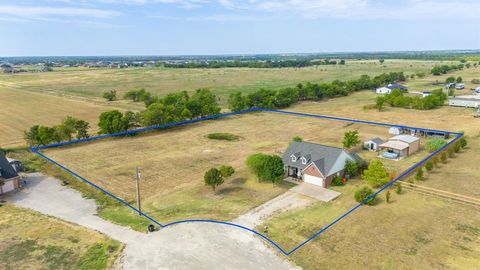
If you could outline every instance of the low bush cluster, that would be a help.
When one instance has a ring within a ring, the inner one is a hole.
[[[384,104],[388,104],[392,107],[398,107],[414,109],[421,110],[428,110],[436,108],[443,105],[447,99],[447,96],[441,89],[435,90],[430,95],[425,97],[417,96],[406,96],[402,91],[398,89],[394,89],[391,93],[386,95],[377,97],[376,102],[376,106],[380,111]]]

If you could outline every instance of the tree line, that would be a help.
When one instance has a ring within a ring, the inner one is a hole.
[[[148,105],[145,111],[135,113],[131,111],[121,112],[117,110],[107,111],[100,114],[98,124],[99,130],[99,134],[108,134],[122,132],[144,126],[161,125],[185,120],[194,119],[219,114],[220,110],[216,96],[208,89],[197,89],[193,95],[189,95],[186,91],[169,94],[161,98],[153,96],[144,90],[138,90],[139,96],[134,96],[138,101],[142,100]],[[53,127],[37,125],[33,126],[24,133],[24,138],[30,146],[35,146],[44,145],[77,139],[88,138],[90,125],[88,122],[71,117],[67,117],[58,125]]]
[[[328,59],[318,60],[313,60],[303,59],[301,60],[284,60],[274,61],[270,60],[264,61],[214,61],[188,62],[176,63],[160,62],[159,65],[169,68],[232,68],[236,67],[253,68],[274,68],[297,67],[304,67],[320,65],[338,65],[336,64],[344,65],[346,60],[332,60]]]
[[[462,70],[465,66],[465,64],[461,63],[463,64],[459,64],[455,65],[456,64],[448,65],[435,65],[431,70],[431,74],[438,76],[442,74],[446,74],[449,72],[458,70]]]
[[[387,104],[392,107],[398,107],[415,109],[420,110],[428,110],[436,108],[443,105],[447,99],[447,95],[440,89],[434,90],[430,95],[425,97],[417,96],[406,96],[402,91],[398,89],[394,89],[391,93],[383,96],[378,96],[376,99],[376,104],[375,106],[380,112],[386,103]]]
[[[356,91],[375,88],[387,83],[405,81],[406,77],[403,72],[391,72],[389,73],[384,73],[373,78],[367,75],[363,75],[358,79],[346,81],[335,80],[329,83],[313,83],[299,84],[295,87],[291,88],[285,88],[278,90],[261,89],[250,94],[245,95],[240,91],[232,93],[229,98],[228,102],[229,110],[236,111],[257,107],[274,109],[277,108],[284,108],[300,101],[309,100],[320,100],[324,98],[340,96],[346,96]]]

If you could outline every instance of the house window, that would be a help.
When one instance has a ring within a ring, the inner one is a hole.
[[[297,160],[297,159],[293,154],[291,157],[292,162],[296,162]]]
[[[304,166],[307,162],[306,158],[304,157],[301,158],[302,164],[304,164]]]

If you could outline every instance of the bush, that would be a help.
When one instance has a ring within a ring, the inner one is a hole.
[[[467,139],[463,137],[459,140],[459,142],[460,144],[463,149],[465,149],[467,147],[468,143]]]
[[[227,178],[233,175],[235,172],[234,168],[231,166],[226,165],[222,165],[219,169],[221,173],[221,175],[225,178]]]
[[[345,165],[345,174],[350,177],[354,177],[358,175],[359,171],[359,165],[357,162],[347,159]]]
[[[447,154],[446,152],[442,152],[440,156],[440,158],[441,162],[445,164],[447,163],[447,158],[448,160]]]
[[[108,91],[103,93],[103,97],[109,101],[113,101],[116,100],[116,90],[110,90],[112,91]]]
[[[390,200],[391,194],[389,190],[388,189],[385,195],[386,197],[386,202],[389,203],[390,203]]]
[[[281,159],[278,155],[269,155],[258,153],[248,157],[246,163],[252,172],[258,177],[259,181],[270,181],[274,183],[282,179],[284,174],[283,167],[283,163]]]
[[[299,136],[294,136],[296,137],[293,137],[292,141],[297,142],[302,142],[303,140],[303,138]]]
[[[234,134],[226,133],[212,133],[207,135],[207,138],[214,140],[221,140],[232,141],[236,141],[240,139],[240,136]]]
[[[345,183],[342,177],[338,176],[335,176],[332,181],[332,185],[335,186],[344,186],[345,184]]]
[[[420,181],[424,179],[423,177],[424,175],[422,167],[420,167],[416,172],[415,178],[416,180],[420,180]]]
[[[438,150],[447,144],[447,141],[443,139],[439,138],[436,138],[428,140],[425,147],[428,152],[430,153],[434,152]]]
[[[433,162],[429,161],[425,164],[425,166],[426,170],[430,172],[433,168],[434,166]]]
[[[398,194],[401,194],[402,192],[402,187],[401,183],[397,183],[395,192]]]
[[[224,179],[219,169],[215,168],[211,168],[205,173],[204,178],[205,185],[212,187],[213,191],[215,191],[218,186],[224,183]]]
[[[359,203],[363,203],[368,198],[372,195],[374,194],[373,190],[366,186],[364,186],[356,191],[354,196],[356,201]],[[370,205],[374,205],[376,200],[376,197],[374,196],[371,198],[363,204]]]
[[[456,153],[460,152],[461,148],[462,148],[460,142],[456,142],[458,143],[455,143],[454,148],[455,153]]]

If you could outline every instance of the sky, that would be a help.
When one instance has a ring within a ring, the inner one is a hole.
[[[480,0],[257,0],[0,0],[0,56],[131,55],[166,55],[308,53],[337,52],[426,50],[480,49]]]

